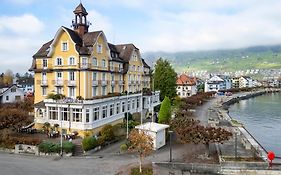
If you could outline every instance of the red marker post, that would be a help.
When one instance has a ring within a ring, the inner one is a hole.
[[[272,161],[274,160],[275,156],[274,152],[270,151],[269,151],[267,155],[268,159],[270,160],[269,165],[270,168],[272,168]]]

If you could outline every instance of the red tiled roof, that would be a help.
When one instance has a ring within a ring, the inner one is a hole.
[[[179,85],[188,85],[193,86],[191,85],[196,85],[196,84],[197,81],[195,77],[190,77],[184,74],[180,75],[177,79],[176,84]]]

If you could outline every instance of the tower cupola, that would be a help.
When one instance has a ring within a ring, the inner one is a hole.
[[[81,2],[75,9],[73,12],[75,14],[75,18],[76,19],[72,20],[72,25],[74,29],[74,31],[75,31],[82,37],[86,32],[87,34],[89,26],[90,24],[88,20],[87,22],[87,16],[88,14],[86,10],[82,4]]]

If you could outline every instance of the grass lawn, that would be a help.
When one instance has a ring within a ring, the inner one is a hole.
[[[153,175],[153,171],[151,167],[146,167],[148,168],[144,167],[142,169],[142,173],[139,172],[139,168],[132,168],[131,171],[131,175]]]

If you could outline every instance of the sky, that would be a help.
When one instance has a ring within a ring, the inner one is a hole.
[[[269,0],[265,1],[259,0],[152,0],[82,0],[83,5],[87,10],[89,14],[88,19],[92,24],[89,31],[103,30],[109,42],[116,44],[129,43],[133,43],[139,48],[141,52],[160,51],[170,52],[227,49],[247,47],[251,46],[281,44],[281,0]],[[74,17],[73,11],[80,2],[79,0],[0,0],[0,72],[5,72],[8,68],[15,72],[25,73],[30,68],[32,61],[32,55],[45,43],[53,38],[60,26],[71,27],[71,22]]]

